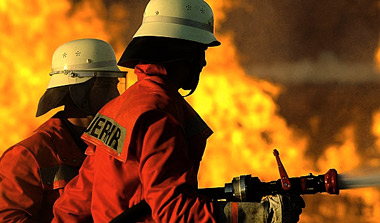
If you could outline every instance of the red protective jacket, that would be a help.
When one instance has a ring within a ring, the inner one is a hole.
[[[70,127],[66,124],[67,120],[61,119],[60,112],[39,127],[32,136],[18,143],[5,151],[0,160],[0,222],[18,222],[22,223],[31,222],[40,223],[51,222],[53,217],[52,208],[55,201],[60,195],[68,181],[78,174],[78,171],[85,157],[83,152],[85,148],[79,148],[76,141],[84,143],[78,136],[74,140],[75,136],[69,130]]]
[[[103,107],[94,119],[82,137],[89,146],[86,152],[87,156],[78,176],[68,184],[63,195],[58,199],[54,207],[54,222],[88,222],[92,218],[94,222],[108,222],[124,211],[142,200],[146,200],[152,210],[152,215],[145,219],[145,222],[215,222],[215,211],[214,204],[196,193],[198,168],[205,148],[207,138],[212,134],[211,130],[176,90],[166,83],[166,71],[162,66],[154,65],[136,65],[135,72],[138,76],[138,81],[123,94]]]

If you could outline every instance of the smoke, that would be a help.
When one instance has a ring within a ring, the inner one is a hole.
[[[289,84],[297,84],[314,83],[319,84],[328,82],[333,83],[339,82],[340,83],[362,83],[375,81],[380,82],[380,75],[377,70],[375,62],[349,62],[341,60],[331,52],[322,52],[316,60],[304,59],[294,62],[278,62],[269,66],[261,64],[256,64],[247,68],[248,73],[256,77],[274,82],[278,82],[286,85]]]
[[[224,1],[213,4],[216,19],[217,18],[216,26],[217,35],[231,34],[238,51],[237,56],[247,73],[260,78],[283,83],[324,82],[356,82],[379,81],[379,76],[374,60],[379,45],[380,33],[380,5],[378,0],[357,1],[345,0],[330,1],[326,0],[312,0],[308,1],[296,0],[271,1],[247,0]],[[143,12],[148,0],[139,1],[125,0],[103,0],[106,10],[105,18],[107,22],[106,30],[117,38],[109,40],[117,51],[122,50],[140,25]],[[72,10],[76,10],[84,0],[71,0],[73,4]],[[116,40],[121,36],[125,37],[125,43]],[[220,6],[228,9],[219,10]]]
[[[379,45],[380,24],[379,5],[379,0],[357,1],[339,0],[335,1],[321,0],[304,1],[300,0],[270,1],[250,1],[240,0],[241,4],[235,5],[235,10],[231,10],[227,16],[227,20],[220,26],[221,32],[229,32],[233,33],[236,45],[240,53],[240,59],[247,72],[258,77],[286,83],[291,82],[305,82],[337,81],[348,82],[378,80],[377,73],[373,70],[374,64],[374,56]]]

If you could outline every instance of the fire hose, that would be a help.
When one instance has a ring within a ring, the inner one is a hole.
[[[224,187],[208,188],[197,189],[197,192],[216,200],[222,200],[238,202],[259,202],[265,196],[278,194],[293,193],[302,195],[307,194],[325,193],[334,194],[339,194],[339,189],[344,189],[344,187],[340,188],[338,184],[338,175],[335,169],[328,170],[325,174],[319,175],[314,175],[310,174],[305,176],[289,178],[285,169],[279,157],[279,152],[275,149],[273,153],[276,158],[280,176],[279,180],[267,182],[261,182],[258,177],[251,177],[251,175],[243,175],[233,178],[232,183],[226,183]],[[149,206],[145,201],[141,201],[140,203],[132,207],[113,219],[110,223],[129,222],[135,222],[140,218],[151,214],[151,210]]]

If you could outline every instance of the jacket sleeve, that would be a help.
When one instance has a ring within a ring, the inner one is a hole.
[[[137,150],[140,155],[140,164],[139,171],[140,177],[143,187],[143,194],[144,198],[152,209],[152,217],[157,222],[216,222],[215,216],[217,216],[214,203],[196,193],[197,181],[197,177],[192,162],[189,157],[190,148],[188,148],[183,131],[177,121],[168,114],[157,112],[149,112],[139,119],[138,126],[138,134],[137,141],[141,145],[137,145]]]
[[[91,211],[91,202],[93,179],[93,163],[94,155],[89,155],[91,156],[87,156],[81,167],[79,171],[79,175],[73,178],[66,186],[62,195],[58,198],[54,204],[53,209],[54,218],[52,222],[57,223],[69,222],[71,223],[82,222],[80,223],[88,222],[92,222]]]
[[[7,150],[0,159],[0,222],[33,223],[32,217],[37,215],[41,208],[43,195],[43,191],[38,165],[32,154],[27,149],[22,146],[17,145]]]

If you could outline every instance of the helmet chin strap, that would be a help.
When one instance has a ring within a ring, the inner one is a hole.
[[[191,89],[189,93],[183,96],[183,97],[187,97],[191,95],[193,95],[191,94],[195,91],[195,87],[194,89]]]
[[[191,61],[190,60],[188,65],[190,70],[190,76],[186,81],[184,84],[183,89],[186,90],[190,90],[190,92],[186,95],[183,97],[187,97],[191,95],[196,89],[199,83],[200,75],[201,72],[203,67],[204,66],[199,63],[200,59],[199,60],[200,56],[199,55],[193,58],[195,58],[195,59]]]
[[[193,94],[195,90],[196,89],[197,89],[199,81],[199,77],[200,73],[199,71],[195,71],[195,69],[191,69],[194,70],[191,72],[191,76],[187,82],[186,83],[190,84],[184,88],[182,89],[186,90],[190,90],[190,92],[186,95],[182,97],[187,97]]]

